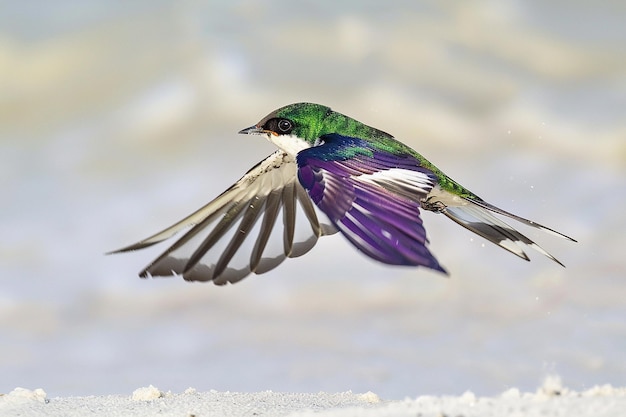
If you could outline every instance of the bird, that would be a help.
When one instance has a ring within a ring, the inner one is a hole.
[[[241,130],[239,134],[260,135],[279,148],[251,169],[234,184],[203,207],[169,227],[145,239],[109,253],[121,253],[145,248],[166,240],[184,229],[189,229],[166,250],[139,273],[140,277],[181,276],[188,281],[211,281],[217,285],[237,282],[251,274],[262,274],[274,269],[286,259],[302,256],[312,249],[320,237],[340,233],[360,252],[383,264],[422,267],[448,274],[430,251],[421,213],[426,211],[440,214],[524,260],[530,260],[524,249],[529,247],[562,266],[560,261],[499,217],[505,217],[571,241],[577,241],[557,231],[499,208],[485,201],[449,177],[415,150],[383,131],[365,124],[320,104],[302,102],[284,106],[270,113],[255,125]]]

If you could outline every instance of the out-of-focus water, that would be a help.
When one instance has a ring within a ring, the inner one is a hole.
[[[163,390],[298,391],[373,391],[386,398],[471,391],[491,395],[512,386],[532,390],[547,373],[559,373],[567,386],[578,389],[604,383],[626,385],[626,236],[626,124],[623,119],[626,106],[626,8],[622,2],[506,1],[441,2],[304,2],[204,1],[58,2],[3,2],[0,15],[0,175],[2,206],[0,217],[0,393],[18,386],[45,388],[49,396],[124,393],[151,383]],[[537,255],[528,264],[472,235],[441,216],[424,215],[434,254],[451,273],[451,280],[426,270],[384,267],[362,257],[339,236],[326,238],[306,257],[290,260],[271,273],[222,288],[174,279],[140,280],[135,274],[165,247],[110,257],[103,253],[151,234],[206,203],[274,149],[269,143],[235,134],[277,107],[296,101],[320,102],[391,133],[417,149],[453,177],[490,202],[578,238],[578,245],[531,231],[531,235],[568,266],[566,270]]]

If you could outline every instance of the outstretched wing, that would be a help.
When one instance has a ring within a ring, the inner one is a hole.
[[[218,285],[237,282],[251,273],[261,274],[273,269],[288,257],[302,256],[315,245],[319,236],[336,232],[331,226],[319,222],[312,202],[296,179],[297,168],[294,158],[281,151],[277,151],[248,171],[238,182],[205,206],[172,226],[144,240],[110,253],[124,252],[141,249],[163,241],[183,229],[192,228],[140,273],[140,277],[181,275],[188,281],[212,281]]]
[[[300,152],[297,156],[299,180],[315,204],[325,213],[336,228],[356,247],[370,257],[387,264],[400,265],[421,265],[446,273],[427,248],[428,243],[419,210],[420,200],[426,196],[436,183],[436,179],[432,172],[422,167],[416,158],[407,154],[395,154],[377,149],[364,140],[335,134],[320,137],[321,145]]]

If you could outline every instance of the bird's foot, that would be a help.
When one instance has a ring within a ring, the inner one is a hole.
[[[424,199],[420,201],[421,208],[428,211],[432,211],[438,213],[445,211],[446,207],[446,205],[442,202],[438,200],[433,200],[434,198],[432,195],[430,198]]]

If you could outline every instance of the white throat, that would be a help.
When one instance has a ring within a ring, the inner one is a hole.
[[[305,149],[312,147],[308,142],[294,135],[286,135],[276,136],[272,134],[267,134],[267,139],[281,149],[281,150],[294,157],[301,151]]]

